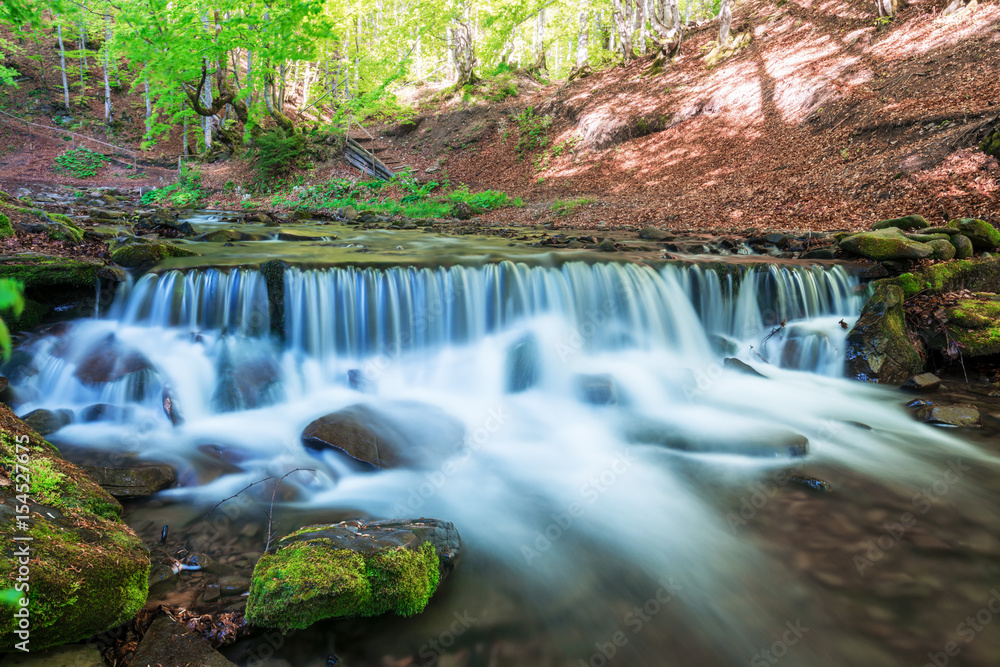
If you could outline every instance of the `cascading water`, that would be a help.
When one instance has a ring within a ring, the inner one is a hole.
[[[358,640],[358,655],[420,653],[463,612],[478,621],[454,650],[476,651],[475,641],[511,641],[538,649],[534,664],[725,665],[751,661],[794,621],[824,631],[828,639],[786,646],[788,665],[895,664],[892,654],[870,637],[844,636],[837,611],[811,602],[817,584],[803,574],[788,572],[741,511],[760,478],[791,469],[843,478],[875,474],[901,497],[937,478],[939,455],[986,461],[976,449],[912,421],[887,391],[841,379],[844,339],[862,306],[859,282],[841,268],[650,266],[570,263],[554,269],[505,262],[482,267],[289,270],[284,275],[284,338],[271,334],[266,280],[255,270],[170,272],[145,276],[120,294],[104,319],[84,320],[31,341],[8,374],[17,385],[20,415],[37,408],[74,410],[78,419],[51,437],[69,451],[96,451],[172,464],[182,484],[158,496],[163,502],[196,505],[186,530],[198,531],[197,514],[255,481],[304,468],[286,480],[274,515],[284,533],[305,521],[430,516],[455,522],[468,548],[467,560],[420,617],[380,621],[394,639]],[[464,426],[464,439],[412,455],[416,465],[372,472],[332,451],[312,452],[299,440],[303,427],[317,417],[361,402],[404,420],[412,433],[433,442],[440,412]],[[762,376],[728,369],[722,360],[732,355],[754,365]],[[82,419],[93,404],[113,404],[96,422]],[[212,468],[207,452],[225,452],[225,465]],[[326,664],[299,653],[295,665]]]

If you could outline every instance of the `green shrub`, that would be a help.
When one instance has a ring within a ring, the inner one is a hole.
[[[542,116],[536,114],[533,107],[528,107],[513,119],[519,130],[519,138],[516,149],[521,158],[527,152],[543,148],[549,144],[550,140],[547,134],[552,122],[552,118],[546,115]]]
[[[0,212],[0,239],[8,238],[14,235],[14,231],[8,216]]]
[[[85,147],[81,146],[75,149],[69,149],[55,158],[57,171],[69,171],[74,177],[82,179],[95,176],[98,170],[108,158]]]
[[[594,198],[580,198],[566,200],[557,200],[552,203],[551,209],[554,214],[562,216],[574,213],[581,208],[594,202]]]
[[[0,310],[10,310],[16,318],[23,312],[25,304],[23,293],[23,286],[20,282],[9,279],[0,279]],[[5,360],[9,358],[11,350],[11,340],[6,323],[0,318],[0,356]]]
[[[256,141],[257,149],[256,167],[263,178],[267,180],[273,180],[287,174],[290,170],[298,165],[306,150],[306,138],[300,134],[294,134],[288,135],[282,128],[278,128],[273,131],[262,134]]]
[[[143,195],[140,200],[141,205],[149,205],[155,203],[170,203],[180,207],[189,206],[197,207],[206,194],[202,189],[200,172],[196,169],[187,165],[183,165],[179,182],[160,188],[153,189]]]

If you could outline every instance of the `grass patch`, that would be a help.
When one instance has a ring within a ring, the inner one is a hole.
[[[69,149],[55,158],[55,170],[69,172],[76,178],[82,179],[95,176],[100,167],[108,160],[104,155],[95,152],[83,146],[74,149]]]
[[[552,212],[557,215],[562,216],[574,214],[582,208],[594,202],[593,198],[582,197],[566,200],[556,200],[551,205]]]

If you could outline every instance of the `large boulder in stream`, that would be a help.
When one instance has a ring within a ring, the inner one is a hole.
[[[319,450],[332,448],[378,468],[389,468],[437,462],[454,453],[462,446],[465,435],[464,425],[434,406],[422,403],[398,401],[376,407],[366,404],[355,404],[314,420],[302,432],[303,443],[310,449]]]
[[[283,630],[301,629],[326,618],[369,617],[390,613],[407,616],[422,612],[439,584],[457,564],[462,548],[458,532],[450,522],[421,518],[409,520],[367,521],[353,520],[331,525],[316,525],[303,528],[281,539],[258,560],[254,569],[246,612],[247,620],[256,625]]]
[[[884,283],[877,288],[866,304],[856,324],[847,336],[845,369],[848,376],[861,381],[895,384],[902,384],[911,376],[922,371],[923,363],[918,346],[907,332],[903,307],[904,295],[903,290],[895,284]]]
[[[196,256],[200,254],[173,244],[132,237],[113,241],[109,246],[111,260],[123,267],[130,268],[147,268],[168,257],[185,257]]]
[[[76,466],[63,459],[54,447],[16,418],[6,406],[0,404],[0,544],[0,590],[13,589],[20,583],[31,583],[25,597],[0,607],[0,652],[10,652],[24,648],[33,652],[84,639],[129,621],[145,605],[150,564],[149,553],[142,541],[119,519],[123,507]],[[31,630],[22,630],[18,615],[21,609]]]

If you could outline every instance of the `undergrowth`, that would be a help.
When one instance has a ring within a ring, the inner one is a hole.
[[[55,158],[55,171],[68,171],[75,177],[81,179],[96,176],[98,169],[109,159],[102,155],[82,146],[75,149],[69,149]]]
[[[190,206],[196,208],[205,196],[201,182],[201,173],[196,169],[187,165],[184,165],[178,182],[161,188],[156,188],[144,193],[139,202],[143,205],[149,205],[155,203],[167,203],[182,207]]]

